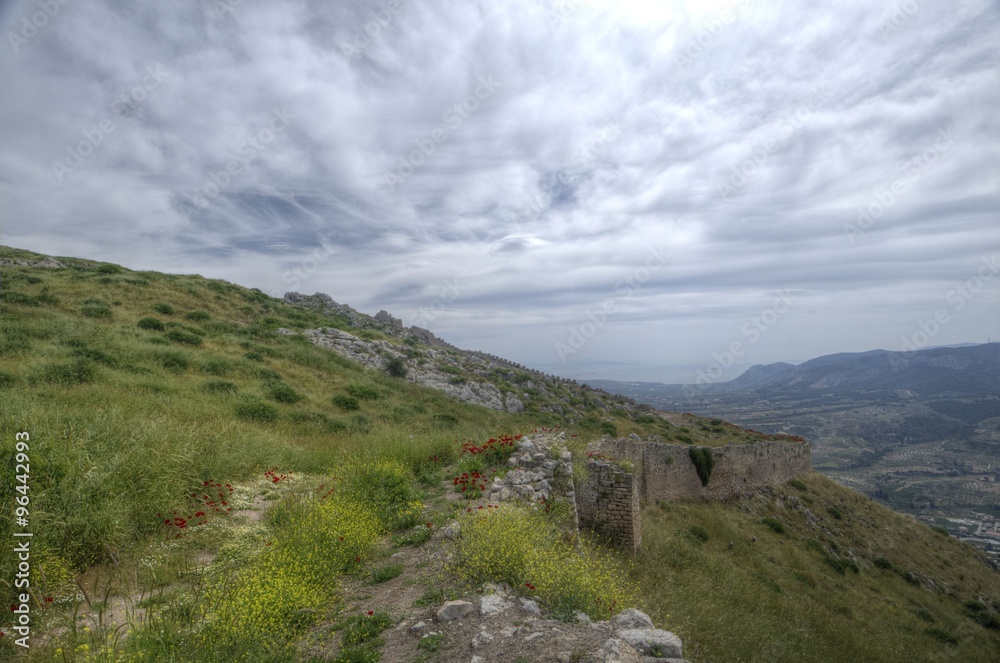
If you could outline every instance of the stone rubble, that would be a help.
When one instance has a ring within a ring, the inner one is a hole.
[[[589,618],[581,618],[568,622],[548,618],[536,602],[528,598],[515,596],[508,586],[488,584],[483,589],[488,592],[478,600],[478,611],[474,599],[447,602],[432,613],[447,637],[454,641],[459,632],[474,633],[473,637],[464,639],[467,654],[463,656],[461,648],[453,649],[451,660],[490,663],[504,661],[514,645],[519,652],[536,651],[540,660],[579,661],[590,663],[689,663],[683,659],[681,640],[672,633],[656,628],[649,616],[635,608],[626,609],[608,621],[590,622]],[[434,632],[426,632],[426,623],[422,620],[407,628],[416,638],[427,637]],[[508,611],[518,598],[522,608],[515,612]],[[457,621],[469,617],[469,624]]]

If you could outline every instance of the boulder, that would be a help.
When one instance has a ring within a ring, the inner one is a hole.
[[[634,629],[653,628],[653,623],[649,616],[642,612],[634,608],[629,608],[622,611],[611,620],[612,627],[616,629]]]
[[[480,614],[485,617],[501,613],[508,609],[512,605],[501,594],[491,594],[482,597],[480,605]]]
[[[640,654],[632,646],[620,639],[612,638],[605,642],[601,649],[599,660],[603,663],[641,663]]]
[[[637,628],[618,631],[617,637],[626,642],[639,652],[645,655],[654,655],[664,658],[682,658],[682,644],[680,639],[672,633],[654,628]]]
[[[466,601],[457,600],[455,601],[448,601],[436,612],[436,620],[441,623],[449,622],[466,617],[474,611],[474,605]]]

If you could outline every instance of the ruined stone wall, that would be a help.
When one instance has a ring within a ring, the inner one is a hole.
[[[764,441],[746,445],[733,445],[711,448],[715,463],[707,485],[703,486],[690,456],[691,446],[620,439],[602,441],[599,448],[601,454],[632,462],[636,469],[640,497],[649,504],[662,500],[700,499],[711,500],[725,500],[748,495],[768,484],[781,483],[811,472],[811,452],[809,444],[798,442]]]
[[[628,550],[637,550],[641,543],[641,530],[639,484],[634,475],[607,461],[592,459],[588,461],[588,477],[576,490],[576,503],[580,526],[607,537],[614,543]]]

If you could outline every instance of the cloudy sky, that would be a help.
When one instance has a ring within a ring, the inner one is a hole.
[[[803,360],[823,354],[997,340],[1000,329],[1000,5],[984,0],[949,3],[848,1],[828,4],[726,0],[581,2],[537,0],[497,3],[450,0],[348,2],[236,0],[176,2],[32,0],[5,3],[0,12],[0,243],[42,252],[115,262],[125,266],[221,278],[273,294],[320,291],[371,315],[383,308],[462,347],[482,349],[565,376],[693,382],[701,369],[727,381],[751,364]]]

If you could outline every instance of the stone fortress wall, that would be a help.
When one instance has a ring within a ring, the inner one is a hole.
[[[576,492],[576,504],[580,525],[605,535],[628,549],[637,549],[641,542],[640,503],[656,503],[662,500],[727,500],[748,496],[769,484],[782,483],[811,472],[811,449],[807,442],[762,441],[744,445],[732,445],[711,448],[714,465],[707,484],[703,485],[690,454],[691,446],[622,438],[601,440],[588,463],[588,479]]]

